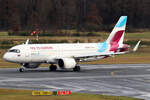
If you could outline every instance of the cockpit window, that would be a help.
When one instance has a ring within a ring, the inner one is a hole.
[[[12,49],[7,52],[19,53],[20,53],[20,50],[18,49]]]

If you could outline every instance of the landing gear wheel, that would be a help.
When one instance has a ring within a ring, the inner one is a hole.
[[[19,71],[20,72],[24,72],[26,70],[24,68],[20,68]]]
[[[51,65],[49,68],[50,71],[56,71],[57,67],[56,65]]]
[[[79,72],[80,70],[80,66],[75,66],[75,68],[73,68],[74,73],[75,72]]]

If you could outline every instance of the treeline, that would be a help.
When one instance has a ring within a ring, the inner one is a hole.
[[[50,31],[54,33],[60,29],[70,30],[73,29],[80,31],[110,31],[120,16],[125,15],[129,16],[128,17],[128,31],[133,31],[140,28],[143,29],[147,28],[146,29],[150,28],[150,0],[0,0],[0,30],[7,30],[11,33],[19,34],[20,31],[26,31],[30,32],[37,28],[43,33]]]

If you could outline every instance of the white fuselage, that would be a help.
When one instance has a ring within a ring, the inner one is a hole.
[[[124,45],[123,42],[125,31],[126,24],[127,20],[127,16],[121,16],[119,20],[112,31],[107,39],[107,40],[102,43],[78,43],[50,44],[28,44],[29,40],[26,41],[26,44],[15,46],[11,48],[8,52],[4,54],[3,58],[7,61],[16,63],[20,63],[23,67],[30,68],[37,68],[39,64],[44,63],[48,63],[52,65],[50,68],[52,69],[50,70],[56,70],[56,67],[52,66],[57,63],[59,67],[63,69],[66,69],[73,68],[74,71],[79,71],[80,69],[76,62],[79,61],[91,61],[109,57],[113,55],[122,54],[128,53],[127,52],[129,47],[128,45]],[[136,51],[136,49],[138,46],[140,42],[137,45],[137,46],[134,51]],[[22,68],[20,71],[22,72]]]
[[[10,50],[12,50],[16,49],[21,51],[18,53],[11,52],[7,52],[4,56],[5,60],[9,61],[10,62],[22,63],[35,62],[44,62],[55,63],[55,59],[62,58],[66,58],[73,57],[77,55],[89,54],[92,53],[96,52],[100,49],[99,47],[104,43],[72,43],[68,44],[31,44],[25,45],[25,44],[12,47]]]

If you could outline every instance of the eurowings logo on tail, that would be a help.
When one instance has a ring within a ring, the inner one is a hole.
[[[107,42],[110,46],[110,49],[108,50],[116,52],[118,49],[118,48],[122,48],[123,46],[124,35],[126,26],[127,18],[127,16],[121,16],[119,20],[115,26],[113,30],[109,36],[107,40]]]
[[[127,16],[121,16],[114,28],[106,41],[102,43],[98,43],[98,52],[105,52],[106,50],[115,52],[119,49],[117,48],[122,48],[124,46],[123,42],[124,36],[126,25],[127,20]]]

